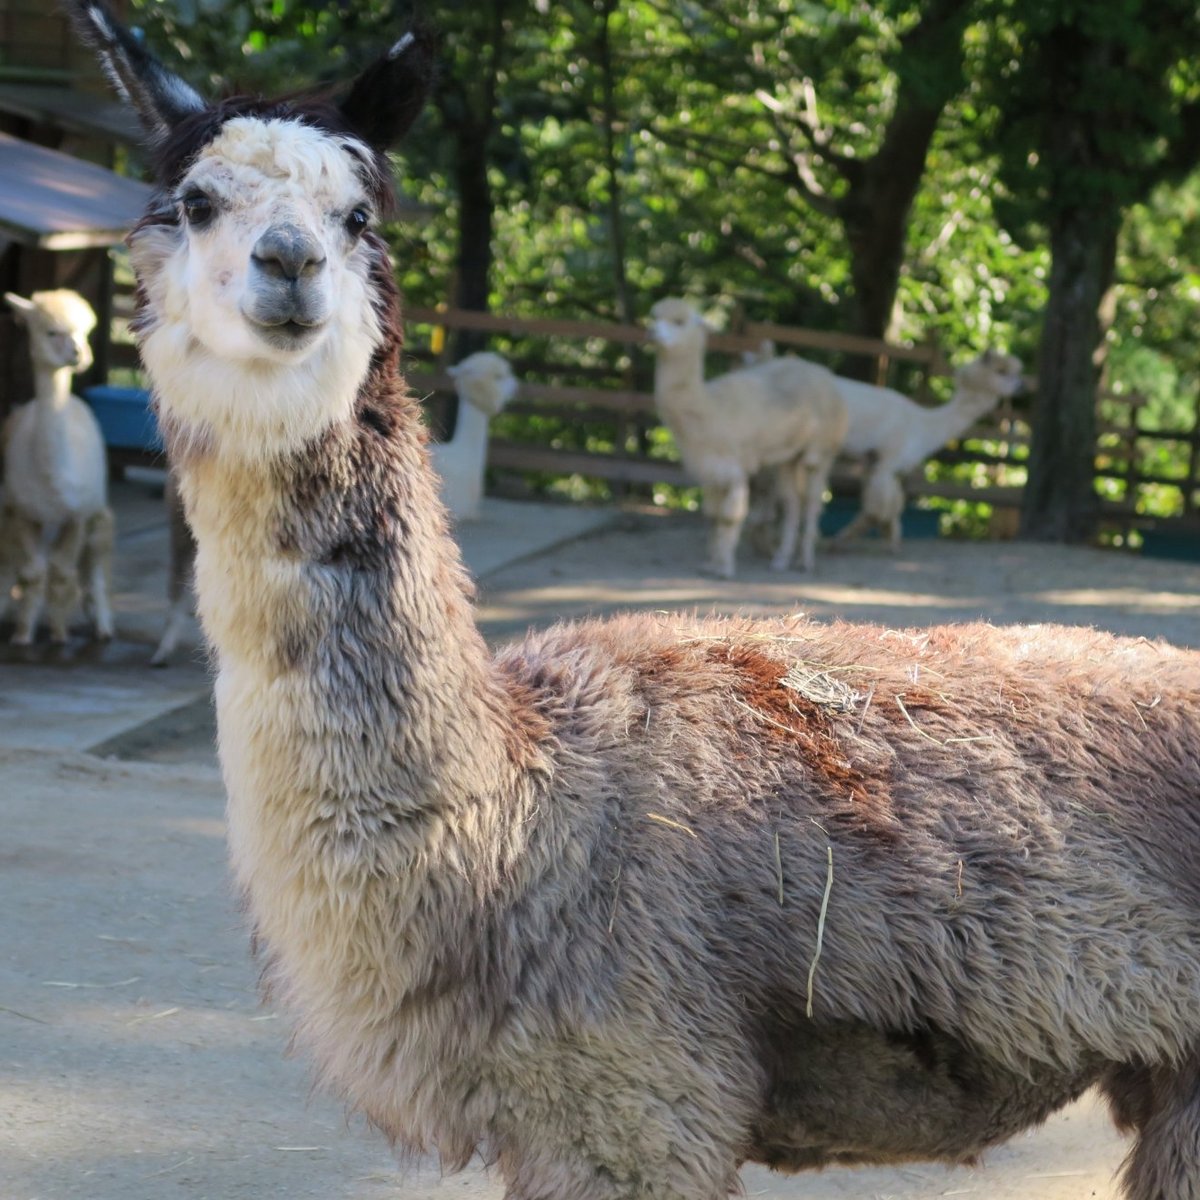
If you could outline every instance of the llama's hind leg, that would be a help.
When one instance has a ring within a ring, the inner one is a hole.
[[[1114,1069],[1103,1083],[1117,1126],[1134,1131],[1135,1143],[1122,1169],[1125,1200],[1200,1200],[1200,1054],[1194,1054],[1180,1066],[1124,1067]]]
[[[778,571],[788,570],[791,565],[799,535],[800,526],[804,511],[802,489],[806,480],[807,470],[800,464],[789,464],[779,469],[776,482],[776,493],[781,512],[780,518],[778,547],[771,561],[771,569]]]
[[[709,557],[704,569],[720,578],[732,578],[735,572],[735,555],[742,528],[749,511],[749,486],[745,478],[723,487],[705,488],[706,509],[711,515],[713,523],[709,546]]]
[[[71,617],[80,599],[80,569],[85,530],[85,522],[71,519],[63,525],[50,550],[46,572],[47,618],[51,641],[59,645],[67,643]]]
[[[45,599],[47,566],[47,551],[41,527],[17,514],[9,523],[16,549],[17,568],[16,572],[17,596],[14,631],[10,642],[18,647],[32,645]]]

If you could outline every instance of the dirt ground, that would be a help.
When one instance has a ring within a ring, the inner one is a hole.
[[[476,1169],[443,1180],[432,1163],[399,1168],[385,1146],[324,1096],[311,1095],[303,1063],[286,1059],[284,1022],[258,1005],[244,930],[230,895],[224,855],[221,787],[212,747],[206,671],[197,651],[163,673],[144,665],[161,611],[161,534],[154,509],[127,501],[117,606],[124,640],[107,650],[0,654],[0,1200],[395,1200],[501,1200],[502,1188]],[[481,623],[493,640],[556,618],[628,608],[810,613],[908,625],[963,619],[1088,623],[1126,633],[1200,645],[1200,566],[1082,550],[913,540],[895,558],[874,547],[824,556],[814,577],[778,576],[751,562],[736,583],[718,583],[695,575],[703,531],[696,520],[629,517],[596,521],[551,549],[490,555],[482,569]],[[1125,1150],[1100,1106],[1089,1097],[993,1153],[979,1167],[836,1171],[790,1179],[749,1167],[743,1173],[747,1195],[768,1200],[914,1200],[955,1195],[990,1200],[1116,1200],[1113,1175]]]

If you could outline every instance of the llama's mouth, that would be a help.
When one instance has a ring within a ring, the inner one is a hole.
[[[264,320],[243,314],[259,338],[276,350],[295,351],[304,349],[314,341],[324,328],[325,321],[307,322],[291,317],[281,320]]]

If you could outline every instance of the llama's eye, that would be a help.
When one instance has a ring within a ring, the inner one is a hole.
[[[208,223],[213,215],[213,206],[209,197],[202,192],[194,191],[186,194],[182,199],[182,205],[185,217],[189,225],[196,227],[200,227]]]
[[[349,212],[345,220],[345,228],[351,236],[356,238],[366,231],[369,223],[369,216],[363,208],[355,208]]]

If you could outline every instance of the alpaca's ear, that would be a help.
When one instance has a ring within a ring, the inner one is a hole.
[[[161,140],[184,118],[208,107],[202,97],[184,81],[161,65],[128,30],[118,23],[102,0],[72,0],[68,7],[77,34],[95,50],[106,75],[122,98],[134,108],[149,136],[156,141]]]
[[[14,311],[15,316],[18,322],[23,324],[26,316],[37,307],[32,301],[12,292],[5,292],[4,297],[5,301]]]
[[[408,33],[398,40],[386,54],[361,73],[339,105],[340,111],[351,127],[374,149],[383,151],[403,137],[421,112],[432,86],[436,45],[432,32],[422,28]]]

